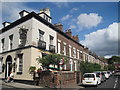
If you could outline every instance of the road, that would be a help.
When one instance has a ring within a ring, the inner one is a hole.
[[[98,88],[119,88],[120,90],[120,77],[116,76],[111,76],[108,80],[97,87]]]
[[[108,89],[109,87],[109,90],[111,90],[115,89],[120,90],[120,75],[119,77],[117,76],[113,76],[115,75],[112,76],[107,80],[96,87],[94,86],[85,86],[85,89],[82,90],[86,90],[88,89],[93,90],[97,90],[98,87],[98,89],[99,90],[99,89],[102,90],[102,88],[104,88]]]

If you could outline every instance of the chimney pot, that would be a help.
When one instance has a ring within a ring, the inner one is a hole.
[[[78,42],[79,42],[79,38],[77,34],[76,36],[73,36],[73,39]]]
[[[63,25],[59,22],[58,24],[55,24],[53,25],[61,31],[63,31]]]
[[[67,31],[65,32],[68,36],[72,38],[72,34],[71,29],[67,29],[69,30],[65,30]]]

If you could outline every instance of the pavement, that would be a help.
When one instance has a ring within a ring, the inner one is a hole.
[[[29,89],[32,88],[44,88],[44,87],[32,85],[25,84],[16,82],[14,82],[6,83],[2,80],[1,79],[2,85],[8,86],[14,88]]]
[[[46,87],[38,86],[26,84],[22,83],[16,82],[5,83],[5,81],[1,80],[0,81],[1,81],[3,86],[14,88],[25,89],[31,89],[32,88],[37,89],[42,88],[40,89],[45,88],[48,89]],[[77,88],[75,89],[80,88],[84,88],[82,86],[75,84],[76,85],[72,84],[67,84],[69,85],[64,86],[64,88]],[[63,88],[62,85],[61,88]]]

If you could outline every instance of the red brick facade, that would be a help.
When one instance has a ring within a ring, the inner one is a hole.
[[[72,67],[72,71],[76,71],[80,69],[79,66],[81,61],[86,61],[94,63],[97,63],[102,65],[103,67],[104,62],[102,62],[100,63],[99,60],[98,56],[94,53],[90,53],[92,52],[86,47],[80,44],[79,41],[78,35],[74,36],[72,36],[72,34],[71,29],[69,29],[64,32],[63,31],[63,24],[62,26],[59,22],[58,24],[55,24],[55,28],[56,26],[60,32],[57,32],[57,53],[59,54],[63,54],[68,57],[69,57],[69,60],[73,62],[72,65],[71,67],[69,62],[68,62],[65,69],[67,70],[71,70],[71,68]]]

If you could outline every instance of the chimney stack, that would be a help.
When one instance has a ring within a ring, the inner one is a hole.
[[[44,13],[43,12],[49,16],[50,18],[50,9],[48,8],[43,8],[45,9],[40,9],[40,13]]]
[[[55,24],[53,25],[61,31],[63,31],[63,26],[64,25],[60,24],[60,22],[57,24]]]
[[[79,42],[79,38],[77,34],[76,36],[73,36],[73,39],[78,42]]]
[[[84,48],[85,52],[89,53],[89,51],[88,47],[84,46]]]
[[[71,29],[67,29],[69,30],[65,30],[67,31],[65,32],[68,36],[72,38],[72,34]]]

